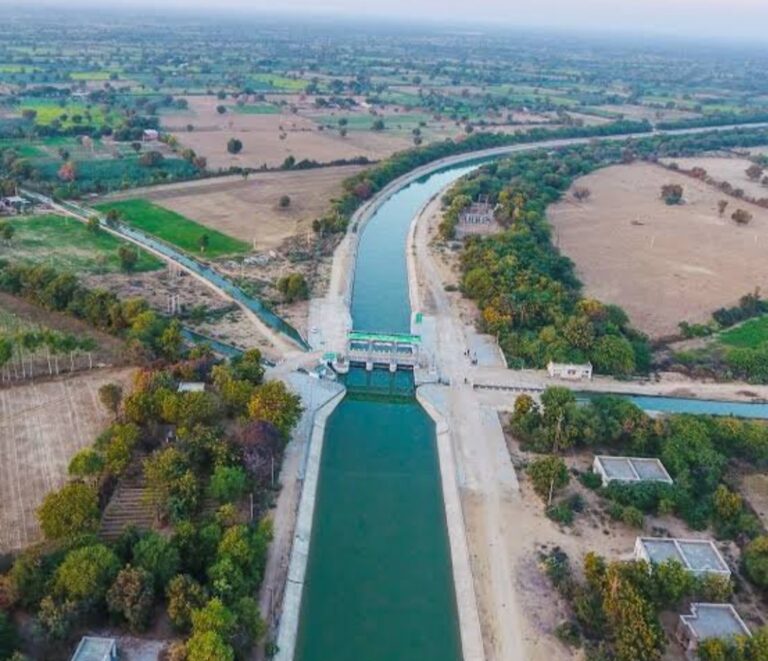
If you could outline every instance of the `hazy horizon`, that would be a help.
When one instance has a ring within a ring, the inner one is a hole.
[[[214,9],[207,0],[111,0],[108,7],[96,0],[29,0],[22,3],[6,0],[0,0],[0,6],[24,9],[49,6],[71,11],[81,8],[164,11],[181,10],[209,13],[281,14],[301,18],[342,16],[347,19],[385,18],[406,21],[411,20],[450,23],[466,22],[470,25],[492,25],[496,27],[546,28],[558,30],[605,32],[618,31],[640,35],[662,35],[704,39],[713,37],[723,41],[747,39],[751,42],[766,43],[764,27],[768,22],[768,4],[763,0],[623,0],[620,12],[614,0],[583,0],[577,5],[570,0],[539,0],[534,3],[512,2],[508,0],[476,0],[470,5],[447,6],[440,0],[392,0],[384,6],[361,7],[357,0],[331,0],[320,2],[308,0],[283,0],[277,9],[274,4],[247,0],[218,0]]]

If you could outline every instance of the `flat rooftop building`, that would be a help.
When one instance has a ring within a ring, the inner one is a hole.
[[[601,475],[604,487],[613,481],[626,483],[649,482],[661,482],[670,484],[674,482],[659,459],[652,458],[618,457],[597,455],[594,459],[593,466],[594,472]]]
[[[690,614],[681,614],[676,631],[676,636],[686,653],[688,659],[695,659],[699,643],[710,638],[720,638],[725,639],[737,636],[751,636],[751,632],[737,612],[731,604],[691,603]]]
[[[116,661],[118,656],[116,640],[112,638],[108,638],[89,636],[84,636],[78,645],[71,661]]]
[[[635,558],[653,564],[660,564],[669,560],[675,560],[690,572],[698,575],[705,574],[715,574],[730,577],[731,571],[714,544],[708,540],[695,540],[668,538],[645,538],[637,537],[635,547]]]

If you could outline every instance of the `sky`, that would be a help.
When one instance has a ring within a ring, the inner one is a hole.
[[[300,16],[323,15],[338,13],[350,18],[360,18],[381,16],[410,20],[430,19],[527,27],[531,26],[598,31],[610,31],[735,39],[746,38],[752,41],[762,41],[768,47],[768,0],[436,0],[266,0],[114,0],[7,0],[0,0],[3,5],[28,6],[41,3],[71,8],[75,5],[89,3],[105,8],[196,8],[248,12],[280,12]]]

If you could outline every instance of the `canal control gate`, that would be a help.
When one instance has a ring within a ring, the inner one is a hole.
[[[377,367],[386,367],[393,373],[399,369],[413,369],[418,366],[421,337],[417,335],[398,333],[377,333],[352,331],[348,334],[347,347],[347,364],[352,365],[363,365],[366,370],[370,371]]]

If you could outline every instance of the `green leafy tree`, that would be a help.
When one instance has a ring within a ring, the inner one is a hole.
[[[234,649],[222,636],[212,631],[206,631],[193,634],[186,644],[186,654],[187,661],[234,661],[235,657]]]
[[[65,599],[90,605],[96,605],[102,602],[110,586],[120,570],[120,562],[114,552],[102,544],[95,544],[70,551],[56,571],[54,579],[54,593]]]
[[[153,577],[155,589],[161,593],[170,580],[178,571],[180,563],[179,552],[172,542],[155,532],[150,532],[141,538],[133,548],[133,564],[138,568],[144,569]]]
[[[626,376],[631,374],[636,370],[635,353],[633,346],[626,338],[615,335],[608,335],[599,339],[592,354],[592,362],[596,370],[601,373],[617,376]]]
[[[569,476],[566,464],[562,458],[554,456],[546,456],[533,460],[526,470],[532,482],[534,490],[548,505],[551,504],[554,494],[567,485],[569,481]]]
[[[97,495],[93,487],[82,483],[75,482],[66,485],[59,490],[48,494],[36,512],[44,535],[49,539],[54,540],[69,538],[88,533],[95,532],[98,527],[100,515]]]
[[[36,617],[36,623],[49,641],[65,640],[70,636],[80,614],[78,604],[70,600],[60,602],[55,600],[50,596],[46,596],[41,601]]]
[[[69,475],[76,478],[93,479],[99,476],[105,465],[105,461],[102,455],[91,448],[85,448],[74,455],[69,464],[68,471]]]
[[[249,416],[253,419],[272,423],[286,438],[298,422],[302,412],[300,397],[290,392],[282,381],[268,381],[256,389],[248,405]]]
[[[211,495],[219,501],[225,503],[239,500],[246,492],[248,482],[246,473],[242,468],[235,466],[217,466],[214,471],[210,484],[210,489]]]
[[[129,272],[133,271],[138,262],[139,256],[137,250],[127,245],[121,245],[117,252],[122,270]]]
[[[0,659],[10,659],[17,647],[19,642],[18,636],[14,626],[6,614],[0,611]]]
[[[761,536],[751,541],[746,547],[743,555],[744,569],[749,579],[756,585],[761,588],[768,588],[768,536]]]
[[[163,331],[159,341],[159,346],[163,355],[167,360],[174,361],[178,360],[182,352],[183,342],[182,330],[180,322],[175,318]]]
[[[176,575],[168,584],[166,591],[168,614],[173,626],[180,631],[188,631],[192,623],[191,615],[194,610],[201,609],[206,601],[205,591],[198,581],[188,575]]]
[[[231,154],[239,154],[243,148],[243,144],[240,140],[235,138],[230,138],[227,143],[227,151]]]
[[[132,631],[141,631],[145,629],[149,622],[154,602],[153,576],[145,570],[128,565],[119,572],[114,582],[107,593],[107,605],[110,612],[125,619]]]

